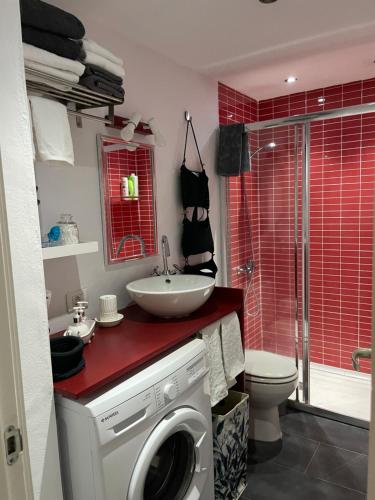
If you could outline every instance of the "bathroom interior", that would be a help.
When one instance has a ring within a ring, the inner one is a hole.
[[[375,499],[373,476],[375,440],[371,425],[372,375],[375,143],[374,1],[324,0],[239,0],[236,7],[222,0],[183,3],[166,0],[105,3],[93,0],[4,0],[0,25],[1,50],[5,67],[0,87],[2,118],[0,125],[0,290],[13,299],[2,302],[6,335],[0,353],[0,378],[16,396],[13,411],[1,396],[0,425],[6,443],[0,469],[0,498],[21,500],[245,500],[318,498],[333,500]]]

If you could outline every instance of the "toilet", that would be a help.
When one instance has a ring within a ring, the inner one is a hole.
[[[273,442],[281,439],[282,435],[280,427],[278,405],[287,399],[293,392],[297,386],[298,380],[298,371],[294,359],[284,356],[265,351],[251,350],[245,350],[245,389],[249,396],[250,413],[249,424],[249,439],[267,442]]]

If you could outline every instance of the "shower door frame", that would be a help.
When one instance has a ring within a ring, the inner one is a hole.
[[[310,243],[310,146],[311,139],[310,134],[310,126],[311,122],[344,117],[367,114],[375,112],[375,103],[365,104],[292,116],[250,123],[245,125],[249,132],[276,128],[284,126],[294,126],[294,156],[294,253],[295,269],[296,333],[296,363],[298,368],[299,362],[298,314],[299,310],[298,278],[297,274],[298,268],[298,157],[300,145],[299,133],[302,129],[302,234],[301,285],[302,299],[301,304],[302,326],[302,391],[303,401],[299,402],[299,389],[296,390],[296,401],[295,406],[302,407],[306,411],[336,419],[344,422],[368,428],[368,422],[345,415],[341,415],[310,405],[310,329],[309,306],[309,294],[310,272],[309,265]]]

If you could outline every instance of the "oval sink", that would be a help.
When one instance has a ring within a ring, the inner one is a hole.
[[[194,275],[165,275],[161,276],[151,277],[130,282],[126,287],[132,299],[144,310],[160,317],[166,318],[187,316],[203,305],[208,299],[212,293],[215,285],[215,280],[209,277]]]

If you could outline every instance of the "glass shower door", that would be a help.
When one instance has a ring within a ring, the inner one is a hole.
[[[309,173],[309,217],[310,221],[309,242],[310,249],[309,264],[309,329],[310,405],[344,415],[368,421],[370,416],[371,366],[369,360],[361,360],[361,374],[353,370],[351,356],[354,348],[371,346],[372,259],[373,233],[373,205],[375,145],[375,113],[334,118],[311,122]]]
[[[276,128],[251,131],[251,151],[258,150],[252,159],[251,182],[254,190],[250,210],[250,215],[253,229],[252,234],[256,268],[256,276],[260,277],[255,293],[259,296],[261,308],[261,342],[259,347],[263,350],[287,356],[295,359],[298,352],[297,266],[296,258],[298,234],[298,219],[296,209],[300,201],[298,186],[301,170],[299,164],[302,158],[302,139],[301,126],[281,126]],[[252,301],[252,292],[246,300]],[[251,302],[248,309],[251,313]]]

